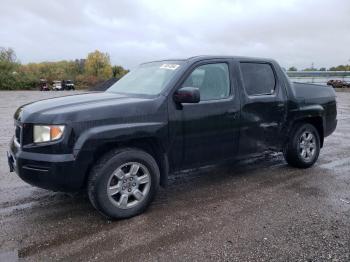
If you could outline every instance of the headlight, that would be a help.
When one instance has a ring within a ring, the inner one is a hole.
[[[65,127],[64,125],[34,125],[33,135],[34,141],[34,143],[47,142],[54,141],[59,139],[62,137]]]

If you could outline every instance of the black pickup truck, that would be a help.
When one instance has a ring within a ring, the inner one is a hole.
[[[269,150],[283,152],[286,160],[290,165],[300,168],[311,167],[317,159],[325,137],[335,130],[337,123],[337,114],[335,93],[331,87],[306,84],[292,83],[274,60],[239,57],[198,56],[186,59],[176,59],[145,63],[129,73],[103,93],[83,94],[44,100],[22,106],[15,113],[15,134],[11,142],[8,158],[11,171],[16,171],[23,180],[36,186],[57,191],[76,191],[86,189],[93,206],[104,215],[111,218],[127,218],[143,212],[151,202],[159,187],[167,184],[168,174],[178,170],[212,164],[231,159],[244,158]]]

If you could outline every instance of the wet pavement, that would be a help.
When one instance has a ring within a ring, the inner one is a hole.
[[[318,161],[314,167],[304,170],[292,168],[287,165],[280,154],[268,154],[228,166],[202,168],[172,175],[167,189],[161,189],[154,202],[144,214],[127,220],[109,221],[100,216],[92,207],[84,194],[70,195],[52,192],[30,186],[23,182],[13,173],[8,172],[6,153],[9,141],[13,133],[13,113],[18,106],[25,103],[54,96],[72,94],[72,92],[0,92],[0,261],[49,261],[53,260],[70,261],[202,261],[206,260],[225,261],[350,261],[350,93],[338,93],[338,127],[335,133],[326,139]]]

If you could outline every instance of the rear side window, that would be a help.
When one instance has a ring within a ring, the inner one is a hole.
[[[274,93],[276,84],[275,76],[272,68],[270,64],[258,63],[253,63],[241,62],[240,65],[243,77],[244,85],[246,91],[248,95],[252,96],[259,95],[270,95]]]

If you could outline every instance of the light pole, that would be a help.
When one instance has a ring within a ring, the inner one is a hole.
[[[345,67],[345,72],[344,79],[343,80],[347,79],[347,70],[349,66],[347,63]],[[350,59],[348,59],[348,62],[350,62]]]

